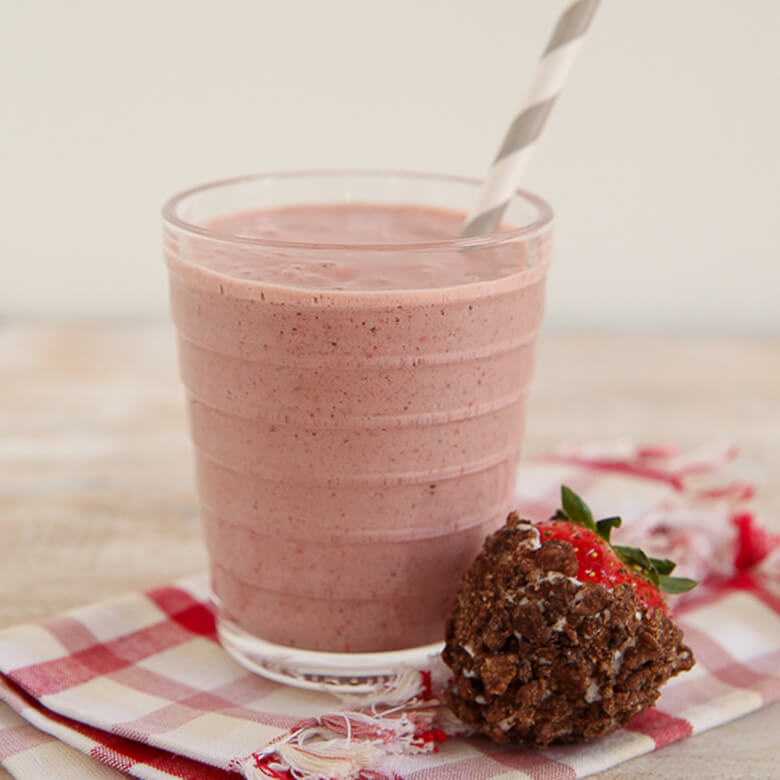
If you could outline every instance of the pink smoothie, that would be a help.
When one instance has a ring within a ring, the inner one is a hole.
[[[532,371],[535,337],[541,322],[549,245],[545,240],[530,255],[526,244],[515,242],[481,251],[458,251],[436,244],[456,236],[464,215],[421,206],[350,205],[294,207],[229,215],[207,225],[213,232],[267,240],[222,243],[205,234],[166,242],[173,314],[179,337],[180,370],[187,389],[200,495],[215,592],[225,614],[248,632],[277,644],[318,650],[367,652],[413,647],[439,641],[459,576],[470,565],[486,534],[498,527],[509,509],[525,419],[526,392]],[[403,247],[421,241],[425,249]]]

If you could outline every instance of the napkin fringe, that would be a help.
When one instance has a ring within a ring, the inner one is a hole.
[[[445,710],[434,693],[431,670],[405,668],[374,693],[339,697],[344,701],[363,704],[363,709],[339,711],[303,721],[285,735],[239,763],[238,768],[248,780],[320,780],[324,777],[330,780],[394,780],[399,777],[393,772],[387,773],[388,760],[393,756],[438,752],[438,745],[448,737],[440,717]],[[450,719],[447,724],[449,734],[462,733],[463,725]]]

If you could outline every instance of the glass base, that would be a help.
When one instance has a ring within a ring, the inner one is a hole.
[[[395,651],[368,653],[337,653],[300,649],[273,644],[248,633],[222,615],[217,616],[217,634],[223,647],[237,662],[250,671],[275,681],[302,688],[341,694],[367,694],[379,691],[387,681],[394,679],[403,668],[428,668],[432,657],[440,653],[444,643],[440,642],[414,648]]]

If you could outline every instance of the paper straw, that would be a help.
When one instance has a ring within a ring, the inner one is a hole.
[[[535,145],[555,101],[562,90],[566,77],[581,46],[600,0],[574,0],[562,14],[538,64],[532,86],[523,107],[511,124],[498,153],[486,177],[476,204],[460,233],[462,237],[482,235],[494,232],[498,228],[501,218],[519,183],[520,178],[533,152]]]

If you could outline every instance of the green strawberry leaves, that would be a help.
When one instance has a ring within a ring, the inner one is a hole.
[[[562,510],[559,510],[569,521],[597,533],[597,527],[591,510],[581,497],[565,485],[561,486],[561,498]]]
[[[644,571],[648,571],[657,572],[650,558],[640,548],[618,545],[613,545],[613,548],[618,555],[625,563],[635,566]]]
[[[677,594],[689,591],[699,583],[693,579],[678,577],[672,577],[660,574],[659,577],[659,585],[660,589],[667,593],[673,594]]]
[[[677,594],[689,591],[698,584],[696,580],[669,576],[675,567],[675,563],[667,559],[651,558],[639,548],[619,545],[612,545],[615,552],[626,565],[639,572],[663,591],[672,594]],[[554,519],[567,521],[585,528],[596,534],[610,545],[611,529],[621,527],[621,517],[609,517],[596,521],[590,509],[583,499],[567,486],[561,485],[561,509],[557,510]]]
[[[600,536],[606,542],[610,542],[611,531],[613,527],[620,527],[622,521],[620,517],[610,517],[595,521],[591,510],[581,497],[565,485],[561,485],[561,500],[562,508],[557,511],[555,518],[565,520],[588,529]]]
[[[650,558],[650,560],[659,575],[668,575],[673,571],[676,565],[674,562],[668,559],[662,559]]]
[[[611,531],[613,527],[617,528],[621,526],[622,521],[620,517],[614,516],[615,517],[610,517],[599,520],[596,524],[597,532],[602,539],[608,543],[610,543]]]

